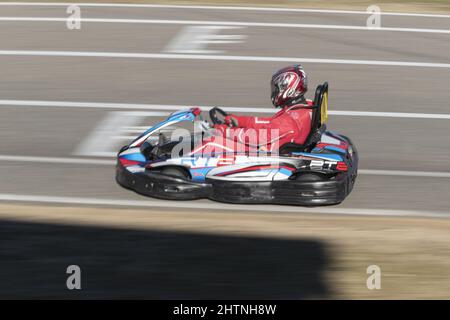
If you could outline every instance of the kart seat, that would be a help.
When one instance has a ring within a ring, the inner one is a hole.
[[[280,154],[289,154],[293,152],[309,152],[316,146],[318,142],[320,142],[322,134],[326,129],[326,125],[322,125],[320,128],[315,130],[316,131],[311,131],[311,132],[304,144],[291,143],[291,142],[285,144],[280,147]]]
[[[327,120],[328,94],[328,82],[326,82],[316,88],[314,102],[312,107],[311,128],[310,132],[304,144],[288,143],[285,144],[280,147],[280,154],[289,154],[293,152],[310,152],[321,139],[322,134],[326,129],[325,121]]]

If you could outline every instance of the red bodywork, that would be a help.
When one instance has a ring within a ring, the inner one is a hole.
[[[283,108],[271,117],[238,116],[232,114],[226,118],[232,117],[237,120],[237,127],[230,127],[227,125],[217,125],[214,127],[220,131],[222,139],[229,138],[236,140],[241,143],[245,144],[249,144],[249,140],[253,142],[250,145],[254,144],[255,140],[248,137],[256,134],[256,144],[260,146],[265,146],[268,151],[276,151],[274,147],[279,147],[287,143],[304,144],[311,130],[311,119],[313,102],[308,100],[306,104],[300,104]]]

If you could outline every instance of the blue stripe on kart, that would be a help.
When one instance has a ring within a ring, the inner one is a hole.
[[[293,172],[285,168],[280,168],[279,172],[289,177],[289,175],[290,177],[292,173]]]
[[[294,152],[293,155],[299,155],[304,156],[317,158],[325,160],[334,161],[342,161],[343,159],[340,155],[334,154],[326,154],[308,153],[298,152]]]
[[[121,155],[120,157],[125,159],[134,161],[145,162],[147,161],[145,157],[145,156],[140,153],[131,153],[133,154],[129,154]]]
[[[333,146],[326,146],[325,149],[328,150],[339,152],[343,154],[346,154],[347,151],[345,149]]]
[[[190,169],[190,173],[194,181],[204,181],[207,174],[210,170],[214,168],[215,167],[206,167],[202,168]]]

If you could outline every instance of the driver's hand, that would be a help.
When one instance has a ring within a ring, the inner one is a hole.
[[[231,127],[238,127],[238,120],[232,115],[227,115],[225,118],[225,123]]]
[[[213,134],[218,135],[225,135],[227,131],[228,127],[229,129],[228,125],[224,124],[218,125],[217,124],[212,127],[215,129],[215,133]]]

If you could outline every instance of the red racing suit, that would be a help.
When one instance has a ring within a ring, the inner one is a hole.
[[[311,130],[311,123],[312,111],[309,107],[313,105],[313,101],[307,100],[303,103],[285,107],[271,117],[263,117],[243,116],[229,115],[226,119],[229,123],[231,117],[237,120],[237,127],[229,127],[226,125],[216,125],[215,128],[221,130],[224,136],[237,135],[237,136],[244,135],[250,131],[257,132],[264,128],[267,133],[266,140],[259,138],[258,143],[259,146],[266,145],[268,150],[272,150],[272,145],[276,145],[280,147],[285,144],[290,142],[300,144],[304,144]]]

